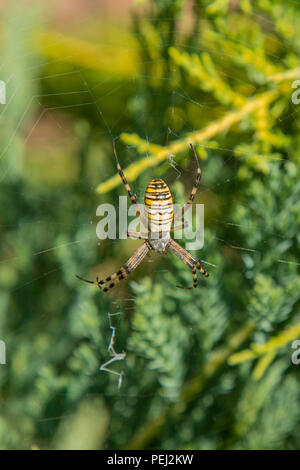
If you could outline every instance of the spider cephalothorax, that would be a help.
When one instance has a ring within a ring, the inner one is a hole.
[[[103,292],[107,292],[134,270],[151,250],[163,253],[169,250],[174,253],[192,270],[193,276],[193,287],[188,287],[176,286],[180,288],[189,289],[195,288],[198,284],[197,277],[197,268],[203,276],[208,277],[208,273],[202,263],[198,261],[188,252],[178,244],[171,237],[171,232],[175,230],[174,222],[173,199],[168,185],[161,179],[155,179],[151,180],[146,189],[144,199],[147,217],[146,224],[136,200],[121,168],[116,151],[115,144],[113,145],[118,171],[137,213],[148,229],[147,233],[129,232],[128,235],[133,238],[145,239],[144,242],[125,264],[121,267],[119,271],[102,280],[97,277],[95,281],[90,281],[77,276],[81,280],[92,284],[96,284]],[[191,145],[197,164],[197,176],[189,199],[187,204],[192,204],[195,195],[201,179],[201,171],[198,158],[195,150],[192,144]],[[181,215],[183,215],[187,206],[182,207]]]

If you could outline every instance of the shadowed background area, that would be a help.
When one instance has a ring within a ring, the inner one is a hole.
[[[300,231],[299,109],[296,80],[300,79],[300,4],[290,0],[222,0],[56,1],[47,6],[44,1],[0,1],[0,79],[6,87],[6,104],[0,104],[0,337],[6,348],[6,364],[0,364],[0,449],[147,449],[299,449],[300,423],[299,367],[291,344],[300,337],[299,235]],[[151,178],[165,179],[176,203],[186,203],[196,176],[196,164],[188,146],[193,142],[199,156],[203,179],[194,202],[205,204],[205,241],[203,249],[191,254],[204,262],[211,277],[200,277],[197,290],[177,290],[176,285],[192,285],[192,272],[172,254],[149,256],[133,274],[105,295],[96,287],[77,281],[75,274],[91,279],[106,277],[120,268],[142,242],[138,240],[100,240],[96,237],[97,205],[108,202],[118,207],[119,196],[127,194],[118,174],[111,144],[115,138],[120,162],[140,203]]]

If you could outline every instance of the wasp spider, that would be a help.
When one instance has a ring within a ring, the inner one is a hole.
[[[132,238],[144,239],[145,241],[121,268],[119,271],[102,280],[97,277],[95,281],[90,281],[78,276],[76,277],[85,282],[95,284],[104,292],[106,292],[114,287],[118,283],[136,269],[146,256],[153,250],[163,254],[168,250],[172,251],[179,258],[191,269],[193,276],[193,286],[189,287],[175,286],[184,289],[192,289],[198,286],[197,275],[197,269],[205,278],[209,275],[202,263],[197,260],[188,252],[178,244],[171,238],[170,233],[180,227],[174,227],[173,199],[168,185],[161,179],[152,179],[146,189],[144,199],[148,222],[150,228],[146,234],[135,232],[128,232],[128,235]],[[120,165],[115,146],[113,142],[113,147],[117,165],[118,172],[122,180],[139,217],[145,223],[141,212],[130,186],[127,181]],[[192,204],[201,179],[201,171],[197,154],[192,144],[190,145],[197,163],[197,174],[195,182],[187,204],[182,208],[181,217],[190,203]]]

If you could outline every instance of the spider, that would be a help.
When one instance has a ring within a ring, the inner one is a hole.
[[[180,259],[191,269],[193,276],[193,286],[189,287],[181,286],[175,286],[182,289],[192,289],[197,287],[198,284],[196,268],[205,277],[209,276],[202,262],[197,260],[188,252],[171,238],[170,233],[178,228],[173,226],[174,219],[173,204],[173,199],[168,185],[161,179],[156,178],[151,180],[146,189],[144,199],[145,206],[150,230],[145,234],[137,232],[128,232],[128,235],[132,238],[144,239],[145,241],[119,270],[101,281],[97,276],[95,281],[88,280],[76,275],[78,279],[91,284],[96,284],[103,292],[107,292],[136,269],[146,256],[150,254],[151,250],[161,253],[166,253],[168,250],[172,252]],[[143,221],[143,217],[134,195],[128,183],[120,165],[114,141],[113,148],[118,172],[140,219]],[[192,204],[201,179],[201,171],[197,154],[192,143],[190,145],[192,150],[197,164],[197,176],[187,204],[182,208],[181,215],[183,215],[187,206]]]

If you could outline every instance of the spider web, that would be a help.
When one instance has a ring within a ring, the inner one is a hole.
[[[6,159],[9,152],[21,134],[23,134],[24,144],[28,145],[32,139],[42,131],[45,119],[52,121],[60,132],[64,132],[65,120],[60,118],[65,112],[69,112],[79,107],[93,109],[96,114],[99,126],[99,135],[108,141],[119,137],[116,131],[121,116],[116,115],[113,119],[109,120],[102,110],[101,99],[109,94],[112,100],[116,97],[120,88],[125,85],[112,86],[109,90],[105,89],[110,77],[95,82],[90,80],[84,70],[80,69],[69,70],[69,65],[65,65],[66,71],[62,70],[64,63],[60,63],[60,73],[48,75],[42,75],[43,69],[53,62],[40,57],[34,66],[32,82],[51,79],[55,82],[56,77],[61,82],[62,78],[66,79],[66,84],[76,76],[79,88],[71,91],[57,89],[54,93],[45,94],[36,92],[26,100],[18,121],[11,134],[6,136],[5,142],[1,142],[0,155],[3,170],[0,181],[4,181],[10,177],[10,168]],[[111,334],[107,346],[107,356],[99,359],[99,366],[102,373],[110,373],[117,376],[117,394],[120,394],[124,371],[118,372],[114,367],[116,362],[121,362],[125,360],[126,352],[117,353],[115,349],[115,341],[118,335],[118,327],[114,326],[114,316],[130,312],[133,308],[135,297],[132,293],[130,297],[119,296],[117,288],[113,292],[112,303],[117,311],[107,312],[108,323],[107,327]],[[90,237],[76,239],[64,244],[53,246],[45,245],[44,249],[31,253],[32,263],[38,265],[41,258],[46,254],[51,255],[57,250],[64,246],[71,245],[85,245],[88,251],[90,243],[97,243],[93,215],[80,225],[84,226],[91,225]],[[204,177],[197,195],[199,201],[206,192],[217,194],[220,188],[234,183],[236,177],[224,178],[221,170],[218,184],[210,185],[205,182],[205,167],[203,173]],[[173,93],[175,97],[199,107],[199,113],[214,107],[218,103],[212,99],[202,102],[196,101],[185,89],[179,89]],[[7,90],[7,104],[1,107],[0,122],[5,122],[6,116],[13,105],[18,90],[11,90],[10,83],[14,77],[1,77],[1,71],[5,64],[1,63],[0,68],[0,79],[6,80]],[[154,135],[149,135],[146,128],[144,138],[154,143],[164,137],[167,144],[170,138],[180,138],[170,121],[164,129],[156,130]],[[167,161],[173,176],[173,181],[180,180],[183,174],[189,174],[191,183],[194,179],[194,171],[183,169],[176,159],[176,155],[169,154]],[[56,276],[59,270],[64,269],[63,265],[58,269],[46,271],[41,270],[39,275],[17,286],[12,292],[23,291],[33,284],[39,284],[41,279]],[[234,239],[230,239],[230,233],[227,240],[218,240],[237,252],[246,251],[253,253],[257,251],[245,246],[237,246]],[[223,168],[236,156],[231,148],[218,148],[213,150],[224,157]],[[127,166],[136,160],[128,145],[127,152],[122,152],[122,167]],[[136,181],[133,186],[137,199],[141,201],[144,190]],[[214,221],[218,224],[226,224],[229,228],[236,225],[233,221],[223,218]],[[60,99],[68,97],[70,104],[55,104],[55,95]],[[0,264],[9,264],[17,257],[9,257],[0,260]],[[192,132],[197,129],[191,127],[190,123],[184,122],[186,132]],[[102,181],[107,179],[111,174],[106,171],[101,176]],[[238,77],[227,75],[233,82],[242,80]],[[273,259],[277,263],[287,263],[288,261],[281,259]],[[118,313],[119,301],[122,301],[123,311]],[[176,45],[187,50],[192,50],[182,43]],[[156,267],[155,270],[159,276],[165,271]],[[218,51],[208,51],[213,55],[223,55]],[[45,104],[49,97],[53,103],[49,106]],[[109,240],[112,245],[119,243],[119,240]],[[38,224],[40,220],[32,219],[32,225]],[[138,73],[131,78],[136,81],[139,77]],[[193,47],[193,52],[201,52],[197,47]],[[90,187],[90,181],[84,181],[83,184]],[[16,221],[16,226],[21,226],[22,222]],[[124,48],[124,44],[118,44],[118,48]],[[296,119],[292,112],[289,118]],[[78,23],[82,25],[88,18]],[[244,84],[254,86],[249,81]],[[122,104],[118,113],[122,113]],[[212,269],[219,269],[214,264]],[[77,289],[84,288],[79,284]],[[273,237],[277,237],[277,233],[273,233]],[[201,145],[206,149],[210,146]],[[58,224],[65,225],[61,220]],[[99,91],[104,88],[103,94]],[[168,76],[163,79],[169,80]],[[209,259],[204,260],[209,263]],[[146,262],[151,263],[151,259]]]

